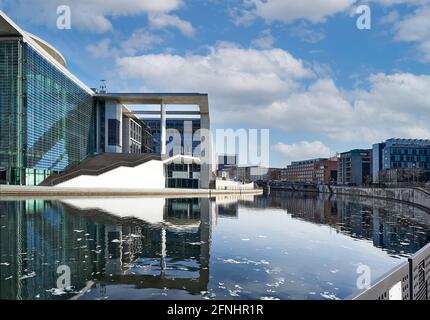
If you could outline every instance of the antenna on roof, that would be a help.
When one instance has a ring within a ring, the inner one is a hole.
[[[100,86],[99,92],[102,93],[106,93],[107,91],[106,80],[100,80],[101,83]]]

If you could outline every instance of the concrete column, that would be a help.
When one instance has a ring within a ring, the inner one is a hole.
[[[160,123],[161,135],[160,141],[161,147],[161,155],[165,155],[166,153],[166,138],[167,134],[166,123],[166,108],[163,102],[161,105],[161,125]]]
[[[210,119],[209,114],[201,114],[201,138],[205,140],[201,142],[200,146],[204,149],[204,155],[201,149],[201,161],[202,159],[200,178],[200,188],[205,189],[209,189],[210,182],[212,173],[212,143],[210,135]]]

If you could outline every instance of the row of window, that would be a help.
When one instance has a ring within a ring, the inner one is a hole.
[[[393,155],[422,155],[420,156],[430,155],[430,149],[426,148],[390,148],[390,154]]]

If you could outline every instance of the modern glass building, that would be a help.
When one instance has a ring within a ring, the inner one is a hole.
[[[67,69],[65,60],[59,51],[45,41],[21,29],[6,15],[0,10],[0,184],[23,185],[38,185],[54,173],[62,173],[81,163],[88,157],[96,157],[102,153],[156,153],[166,157],[180,155],[200,155],[200,141],[194,141],[196,132],[202,127],[209,131],[210,127],[208,94],[195,93],[108,93],[104,90],[90,89]],[[194,187],[208,188],[211,175],[210,163],[199,166],[186,166],[186,170],[171,169],[168,185]],[[128,105],[160,104],[159,119],[145,123],[136,112],[129,110]],[[199,118],[187,119],[183,111],[173,111],[179,119],[169,119],[166,124],[166,106],[197,105],[200,111],[191,113]],[[175,141],[174,155],[166,152],[166,141],[162,141],[161,136],[166,137],[166,128],[176,129],[181,139]],[[211,145],[203,149],[207,158],[211,160]],[[112,156],[106,166],[114,165],[113,161],[122,162]],[[158,140],[154,147],[154,138]]]
[[[339,185],[360,186],[366,184],[371,183],[372,179],[372,149],[355,149],[347,152],[341,153],[338,159],[337,166],[337,182]]]
[[[382,143],[374,144],[373,147],[373,182],[378,184],[381,171],[398,170],[403,170],[418,169],[424,171],[430,171],[430,140],[410,139],[389,139]]]
[[[61,54],[43,40],[23,31],[2,15],[0,22],[0,166],[0,183],[20,185],[37,185],[53,172],[61,171],[71,164],[79,162],[95,150],[95,115],[93,105],[92,91],[81,83],[64,67],[65,61]]]

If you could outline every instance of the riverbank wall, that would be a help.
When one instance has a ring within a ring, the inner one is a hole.
[[[63,196],[84,197],[95,196],[93,197],[106,196],[110,197],[123,196],[164,196],[169,197],[173,196],[184,197],[209,197],[221,195],[259,195],[263,194],[263,190],[259,189],[247,190],[245,189],[229,190],[197,189],[127,189],[109,188],[75,188],[28,186],[20,186],[0,185],[0,196]]]
[[[353,187],[331,186],[323,185],[318,187],[318,191],[321,193],[328,193],[336,195],[347,195],[352,196],[373,198],[382,199],[387,199],[404,203],[408,203],[422,208],[430,212],[430,192],[420,188],[367,188]]]

